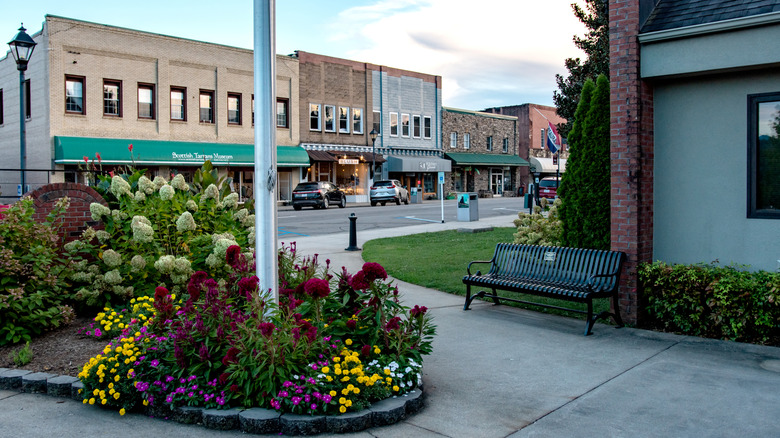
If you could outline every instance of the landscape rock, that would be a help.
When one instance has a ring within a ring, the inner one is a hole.
[[[22,387],[22,377],[32,373],[30,371],[15,369],[6,369],[6,371],[0,372],[0,389],[20,391]]]
[[[392,397],[375,403],[369,408],[372,413],[372,422],[373,426],[383,426],[393,424],[405,418],[406,416],[406,399],[402,397]]]
[[[240,408],[233,408],[225,410],[215,409],[207,409],[202,412],[203,425],[208,428],[218,430],[230,430],[239,428],[240,424],[239,419],[239,413],[244,410]]]
[[[47,388],[46,392],[50,395],[58,397],[63,397],[70,398],[72,394],[72,384],[79,381],[79,379],[69,376],[59,375],[48,379],[46,383]]]
[[[326,417],[326,427],[328,432],[337,433],[348,433],[361,431],[371,427],[371,422],[372,412],[368,410],[362,410],[364,411],[347,413],[340,415],[335,415]]]
[[[325,416],[315,416],[291,414],[284,414],[280,417],[281,425],[281,433],[284,435],[313,435],[325,432],[326,424]]]
[[[252,408],[241,412],[239,415],[239,421],[241,430],[246,433],[259,434],[274,434],[279,432],[281,428],[281,424],[280,420],[281,414],[274,410],[259,408]]]
[[[202,422],[202,413],[204,409],[200,407],[186,406],[182,406],[174,409],[171,417],[174,421],[185,424],[196,424]]]

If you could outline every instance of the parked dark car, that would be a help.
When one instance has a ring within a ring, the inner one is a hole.
[[[331,204],[335,204],[342,208],[346,207],[346,195],[338,187],[331,183],[322,181],[318,182],[303,182],[297,185],[293,191],[292,198],[292,205],[295,210],[299,210],[303,207],[310,207],[327,209]]]
[[[397,180],[382,180],[374,182],[370,189],[370,203],[372,207],[379,203],[384,206],[389,201],[395,202],[398,206],[402,201],[405,205],[409,203],[409,194],[407,189]]]
[[[560,185],[560,181],[554,177],[545,177],[540,181],[539,186],[539,197],[542,198],[554,199],[557,195],[557,189]]]

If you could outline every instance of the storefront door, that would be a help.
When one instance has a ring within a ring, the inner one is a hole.
[[[499,195],[499,196],[503,194],[503,171],[499,170],[498,172],[491,170],[491,180],[490,189],[494,195]]]

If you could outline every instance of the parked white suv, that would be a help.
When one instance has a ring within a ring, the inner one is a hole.
[[[388,201],[392,201],[399,205],[402,201],[405,205],[409,203],[409,194],[407,189],[397,180],[380,180],[375,182],[370,188],[370,203],[372,207],[379,203],[384,206]]]

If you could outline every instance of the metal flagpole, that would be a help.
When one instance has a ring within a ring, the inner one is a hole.
[[[254,0],[254,72],[255,112],[254,179],[255,191],[255,234],[256,274],[259,279],[259,290],[261,294],[266,294],[278,303],[278,297],[276,188],[277,177],[276,168],[276,129],[274,117],[276,96],[275,83],[275,0]]]

